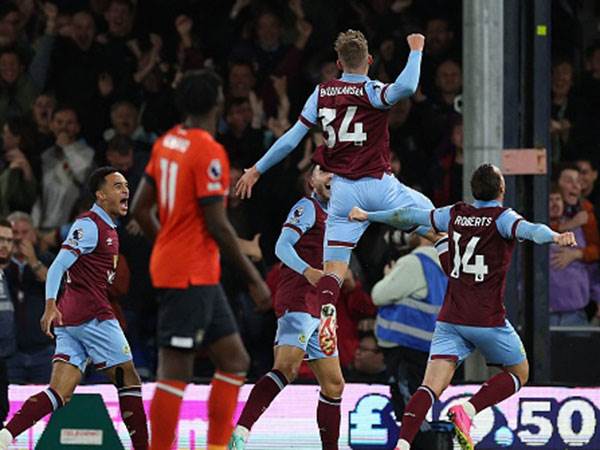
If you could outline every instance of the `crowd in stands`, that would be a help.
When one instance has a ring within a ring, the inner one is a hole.
[[[462,199],[463,129],[461,110],[461,0],[288,0],[173,0],[168,2],[137,0],[0,0],[0,125],[3,131],[0,164],[0,214],[14,224],[13,256],[3,267],[12,304],[16,333],[12,354],[1,354],[11,383],[47,383],[54,344],[38,328],[44,304],[44,282],[47,269],[76,216],[91,207],[84,183],[94,166],[113,164],[128,178],[132,195],[141,179],[154,141],[180,120],[173,101],[173,89],[184,71],[212,67],[224,80],[226,102],[216,137],[230,155],[232,184],[295,122],[304,102],[316,84],[340,76],[332,46],[338,32],[352,27],[366,33],[374,59],[369,76],[391,83],[404,66],[408,52],[405,36],[420,31],[427,36],[418,93],[397,103],[388,113],[394,174],[405,183],[426,193],[439,207]],[[600,244],[596,214],[600,205],[597,165],[600,134],[600,43],[586,50],[571,48],[553,60],[551,137],[555,162],[571,161],[560,166],[549,202],[553,228],[577,232],[580,249],[552,250],[551,282],[562,288],[551,289],[552,324],[582,324],[599,315],[588,307],[589,300],[600,301],[598,265]],[[382,225],[372,225],[355,251],[338,306],[341,363],[349,380],[386,382],[384,352],[375,339],[377,308],[393,301],[380,283],[394,274],[393,263],[419,245],[401,232]],[[252,199],[242,201],[231,193],[227,210],[242,247],[274,289],[280,266],[273,249],[289,208],[306,192],[305,175],[322,134],[314,129],[291,156],[268,172],[256,186]],[[120,268],[110,295],[131,344],[136,364],[145,380],[154,378],[156,304],[147,269],[151,248],[134,219],[127,218],[119,224]],[[270,369],[276,320],[273,313],[256,313],[244,284],[224,259],[222,283],[235,312],[243,338],[252,358],[251,380]],[[199,354],[196,371],[198,381],[210,375],[208,360]]]

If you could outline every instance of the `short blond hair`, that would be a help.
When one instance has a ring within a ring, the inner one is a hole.
[[[350,29],[339,34],[335,42],[334,47],[339,59],[349,68],[355,69],[366,63],[368,56],[368,44],[367,40],[362,32]]]

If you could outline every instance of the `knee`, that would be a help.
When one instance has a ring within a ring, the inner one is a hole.
[[[244,374],[248,372],[251,362],[250,357],[245,348],[241,347],[234,353],[236,354],[231,354],[229,358],[223,358],[219,365],[218,369],[229,373],[242,373]]]
[[[274,369],[278,370],[285,376],[288,383],[292,382],[297,378],[299,370],[300,363],[296,363],[295,361],[285,361],[283,362],[279,361],[274,365]]]
[[[336,378],[329,380],[321,385],[321,389],[322,393],[328,397],[333,398],[341,398],[343,394],[345,383],[343,377]]]

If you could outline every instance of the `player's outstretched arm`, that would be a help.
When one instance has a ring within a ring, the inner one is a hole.
[[[62,326],[62,316],[56,305],[56,300],[62,279],[65,273],[77,260],[77,256],[69,250],[61,249],[57,256],[49,268],[47,274],[45,289],[46,289],[46,301],[44,313],[40,321],[40,325],[43,332],[49,337],[54,338],[51,329],[53,322]]]
[[[207,203],[200,202],[200,207],[204,215],[205,223],[209,233],[216,241],[221,251],[228,260],[232,262],[235,268],[239,271],[243,278],[247,283],[250,295],[255,303],[256,307],[259,311],[265,311],[271,308],[271,297],[269,289],[258,271],[248,258],[242,252],[238,243],[236,233],[227,217],[223,199],[221,198],[215,201]]]
[[[384,94],[387,104],[396,104],[400,99],[408,97],[412,95],[416,92],[418,86],[420,75],[420,68],[423,50],[425,42],[425,37],[421,34],[414,34],[407,35],[407,41],[411,51],[410,52],[406,66],[394,82],[388,86]]]
[[[301,258],[295,250],[294,246],[302,236],[297,232],[289,228],[283,228],[276,244],[275,251],[276,256],[287,266],[307,279],[311,285],[315,286],[323,275],[323,271],[312,267]]]
[[[251,197],[253,187],[260,177],[260,175],[264,173],[282,160],[297,147],[300,142],[308,132],[308,128],[301,122],[297,121],[291,128],[278,139],[275,142],[260,160],[252,167],[245,170],[245,172],[238,181],[235,188],[235,193],[243,199]]]
[[[160,226],[153,212],[156,201],[156,188],[153,179],[145,175],[142,179],[133,199],[131,209],[133,216],[140,226],[143,232],[148,239],[153,242],[159,232]]]
[[[367,212],[355,206],[351,211],[349,215],[349,220],[360,221],[381,222],[399,228],[404,229],[416,226],[422,226],[431,227],[431,210],[412,208],[399,208],[390,210],[371,212]]]
[[[516,233],[515,234],[518,239],[534,241],[537,244],[545,244],[554,243],[563,247],[571,247],[577,245],[575,237],[572,232],[558,233],[550,229],[547,225],[539,223],[533,223],[523,220],[521,220],[517,225]]]

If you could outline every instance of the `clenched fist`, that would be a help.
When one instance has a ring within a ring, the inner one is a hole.
[[[407,36],[407,41],[411,51],[423,51],[424,46],[425,42],[425,36],[421,34],[417,33],[414,33]]]

